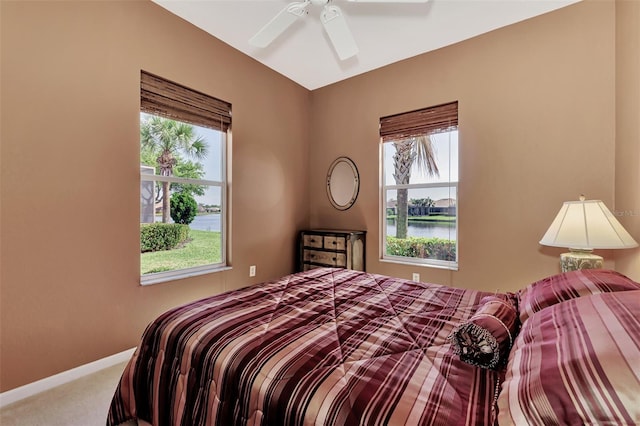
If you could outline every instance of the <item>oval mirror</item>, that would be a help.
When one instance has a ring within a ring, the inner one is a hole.
[[[327,192],[329,200],[334,207],[339,210],[344,210],[348,209],[355,203],[359,190],[359,175],[355,163],[347,157],[339,157],[330,166],[327,176]]]

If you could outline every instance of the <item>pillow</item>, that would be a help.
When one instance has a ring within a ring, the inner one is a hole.
[[[623,291],[636,290],[640,289],[640,284],[615,271],[599,269],[585,269],[557,274],[535,282],[517,293],[520,323],[524,323],[528,317],[546,307],[575,298],[594,294]]]
[[[479,307],[469,320],[457,326],[452,332],[449,338],[452,342],[454,352],[464,362],[484,368],[495,369],[503,365],[515,336],[517,317],[517,312],[514,306],[509,300],[508,295],[495,295],[482,298]]]
[[[604,293],[581,297],[560,303],[535,313],[523,324],[509,355],[504,381],[498,399],[498,424],[506,425],[640,425],[640,382],[638,366],[640,366],[640,291]]]

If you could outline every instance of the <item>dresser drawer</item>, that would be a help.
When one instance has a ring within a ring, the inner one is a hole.
[[[325,236],[324,239],[324,248],[326,249],[341,250],[345,250],[346,246],[346,239],[343,237],[329,236]]]
[[[303,271],[306,271],[319,268],[326,267],[322,265],[316,265],[305,263],[303,266]]]
[[[304,235],[303,242],[304,246],[308,247],[321,248],[323,247],[323,237],[320,235]]]
[[[330,252],[310,250],[304,250],[304,261],[307,262],[321,263],[321,264],[329,266],[333,266],[346,267],[346,255],[343,253]]]

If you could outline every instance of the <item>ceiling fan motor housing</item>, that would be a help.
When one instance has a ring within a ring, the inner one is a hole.
[[[291,2],[286,6],[248,41],[251,45],[262,48],[266,47],[284,32],[299,18],[306,14],[307,7],[311,4],[315,6],[324,6],[320,15],[320,19],[339,59],[344,60],[355,56],[359,50],[347,24],[344,15],[338,6],[329,5],[333,0],[305,0]],[[398,3],[425,3],[430,0],[346,0],[350,2]]]

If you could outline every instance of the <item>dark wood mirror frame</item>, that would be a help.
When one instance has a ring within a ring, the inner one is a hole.
[[[333,161],[329,168],[327,176],[327,193],[329,200],[333,207],[339,210],[348,210],[355,202],[359,192],[359,175],[358,170],[354,162],[349,157],[340,157]]]

